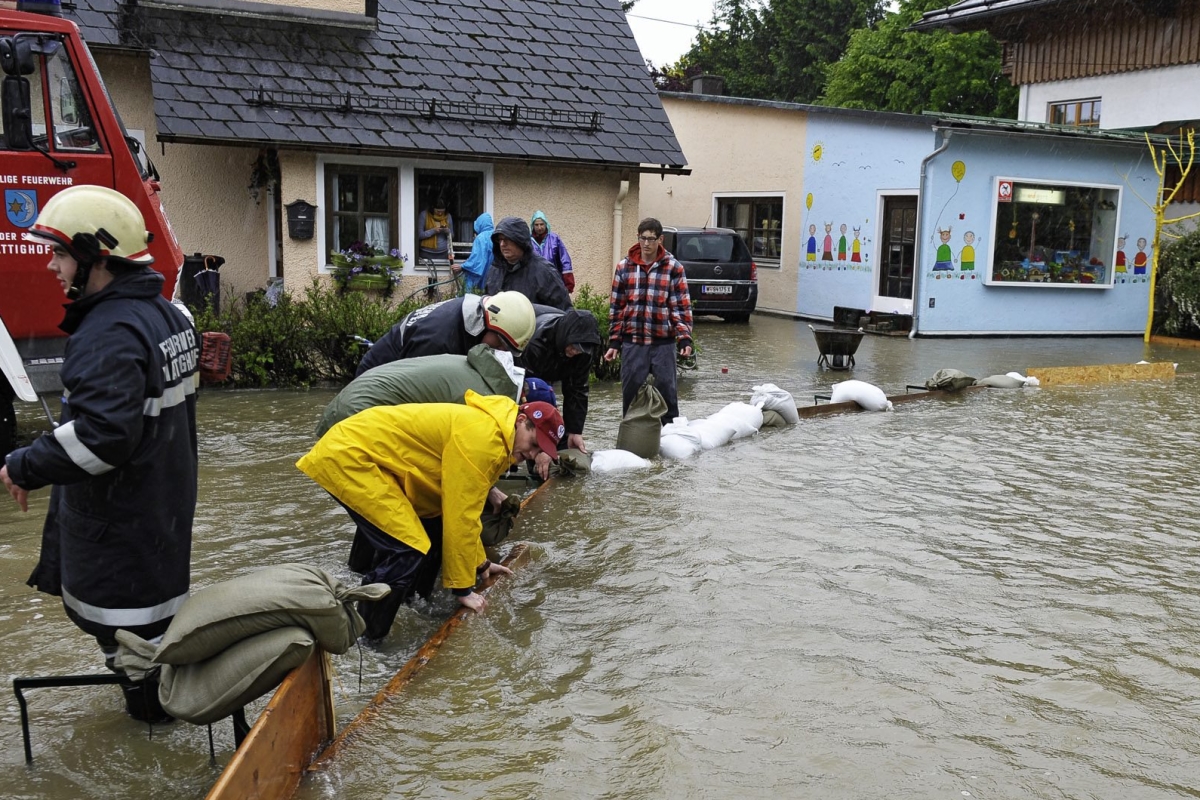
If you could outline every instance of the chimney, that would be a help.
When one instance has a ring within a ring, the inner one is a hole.
[[[704,95],[724,95],[724,78],[718,75],[704,74],[695,76],[692,80],[692,93]]]

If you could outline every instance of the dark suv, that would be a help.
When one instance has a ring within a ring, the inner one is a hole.
[[[737,231],[725,228],[664,227],[663,245],[684,268],[688,283],[693,313],[697,315],[718,315],[731,322],[746,322],[756,307],[758,298],[757,269],[749,250]]]

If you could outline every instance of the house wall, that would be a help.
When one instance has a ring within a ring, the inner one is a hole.
[[[658,218],[664,225],[694,225],[715,224],[716,193],[783,195],[783,254],[778,264],[758,262],[759,297],[758,309],[791,313],[796,309],[796,266],[799,254],[797,233],[805,211],[803,203],[805,115],[795,111],[749,105],[727,104],[663,97],[663,104],[692,171],[689,176],[645,174],[641,178],[641,216]]]
[[[1200,83],[1200,63],[1134,72],[1023,85],[1020,92],[1019,113],[1022,120],[1048,122],[1049,103],[1101,98],[1100,127],[1106,129],[1151,127],[1165,121],[1195,119],[1200,118],[1200,93],[1194,90]]]
[[[807,141],[791,142],[805,162],[802,224],[796,229],[795,246],[798,267],[795,312],[807,317],[832,319],[834,306],[907,313],[912,309],[909,301],[882,297],[875,303],[879,281],[881,197],[892,195],[916,196],[920,187],[920,163],[935,147],[930,124],[897,117],[840,116],[826,113],[808,113]],[[831,238],[831,259],[825,259],[825,236]],[[846,236],[846,256],[841,258],[840,237]],[[853,260],[856,247],[859,251],[859,261]]]
[[[1131,267],[1110,286],[1053,287],[1034,283],[986,285],[994,242],[1006,233],[1003,217],[996,217],[997,178],[1119,186],[1117,234],[1127,236],[1126,256],[1132,266],[1139,237],[1152,238],[1154,230],[1153,214],[1133,193],[1151,197],[1157,178],[1144,148],[1135,141],[1125,145],[1016,134],[954,132],[947,149],[930,161],[920,213],[916,308],[918,331],[923,335],[1075,333],[1138,334],[1144,331],[1149,293],[1148,278]],[[950,247],[953,253],[952,269],[934,270],[939,229],[951,229]],[[961,262],[962,234],[969,230],[975,234],[976,265],[974,270],[964,270]],[[1105,241],[1093,253],[1102,259],[1108,275],[1112,275],[1116,242]],[[960,180],[954,177],[953,164],[961,161],[965,167]]]
[[[164,151],[158,144],[147,55],[97,51],[93,54],[113,102],[130,134],[142,133],[148,154],[162,176],[161,198],[170,223],[186,256],[196,252],[223,256],[227,260],[221,270],[223,294],[242,292],[263,286],[267,273],[266,204],[256,205],[245,190],[256,151],[245,148],[168,144]]]

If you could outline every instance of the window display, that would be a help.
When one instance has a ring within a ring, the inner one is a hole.
[[[986,284],[1104,287],[1113,285],[1113,262],[1118,237],[1117,226],[1120,187],[1036,182],[1001,178],[997,182],[991,269]]]

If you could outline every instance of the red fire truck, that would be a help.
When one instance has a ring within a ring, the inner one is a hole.
[[[110,186],[136,202],[153,237],[150,245],[155,267],[166,275],[164,294],[170,298],[184,257],[159,200],[159,176],[137,140],[128,135],[76,25],[54,15],[56,0],[37,4],[50,13],[33,13],[33,3],[12,11],[0,0],[0,112],[0,189],[3,193],[4,212],[0,216],[0,360],[5,380],[0,383],[0,456],[13,448],[16,431],[13,399],[34,400],[36,395],[60,391],[59,372],[66,338],[58,328],[65,301],[59,284],[47,269],[50,248],[22,238],[48,199],[61,190],[78,183]]]

